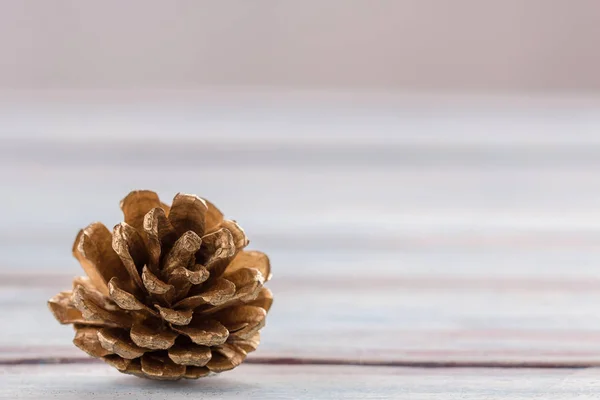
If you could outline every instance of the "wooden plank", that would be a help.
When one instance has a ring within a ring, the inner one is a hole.
[[[329,277],[279,277],[270,282],[276,301],[269,315],[261,346],[254,356],[262,358],[338,359],[359,362],[439,362],[519,364],[523,363],[600,365],[600,313],[597,306],[600,302],[600,282],[528,279],[478,279],[419,277],[387,274],[379,276]],[[61,357],[83,357],[82,353],[70,344],[73,334],[70,327],[58,325],[47,310],[45,300],[70,283],[70,276],[45,275],[32,278],[20,275],[3,275],[0,290],[0,304],[7,322],[0,340],[0,359],[7,360]]]
[[[181,399],[193,397],[203,399],[229,399],[250,398],[273,399],[314,399],[318,398],[357,399],[408,398],[417,400],[436,399],[533,399],[596,399],[600,391],[600,369],[573,370],[565,369],[550,370],[470,369],[425,369],[337,366],[312,366],[244,365],[230,372],[196,381],[184,381],[180,383],[155,382],[124,375],[103,364],[85,365],[30,365],[14,367],[0,367],[0,399],[35,399],[44,398],[79,399],[91,396],[98,399],[130,398],[159,399]]]
[[[3,255],[2,268],[25,268],[29,270],[76,271],[76,265],[69,253],[75,233],[89,222],[99,220],[111,226],[122,220],[117,202],[133,187],[155,187],[167,199],[179,190],[201,193],[212,199],[229,215],[240,221],[250,236],[253,246],[269,252],[295,252],[298,256],[326,253],[320,258],[339,263],[355,258],[375,259],[375,264],[417,272],[440,271],[475,274],[538,274],[598,276],[600,230],[595,222],[600,218],[597,206],[600,195],[600,183],[594,170],[570,169],[547,170],[407,169],[342,169],[314,170],[251,168],[241,172],[238,168],[229,168],[214,174],[199,168],[119,168],[109,167],[95,168],[83,166],[75,169],[52,167],[7,168],[0,171],[0,181],[6,194],[0,198],[0,208],[14,211],[3,215],[0,227],[0,250]],[[290,264],[291,255],[278,264],[279,272]],[[319,268],[323,274],[332,269]]]

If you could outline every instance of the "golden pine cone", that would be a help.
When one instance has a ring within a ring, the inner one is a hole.
[[[146,378],[176,380],[182,378],[197,378],[235,368],[259,345],[259,331],[265,324],[265,317],[272,303],[272,293],[263,285],[270,277],[270,264],[267,256],[259,251],[243,251],[248,242],[244,232],[235,221],[224,219],[222,213],[211,203],[194,195],[176,194],[171,207],[161,203],[156,193],[149,191],[133,191],[121,203],[125,221],[115,226],[112,234],[105,226],[97,222],[80,231],[73,246],[73,253],[88,276],[73,279],[73,291],[64,291],[50,299],[48,304],[56,319],[63,324],[73,324],[76,332],[73,343],[91,356],[100,358],[122,372]]]

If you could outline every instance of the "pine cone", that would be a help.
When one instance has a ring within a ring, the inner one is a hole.
[[[194,195],[176,194],[171,207],[161,203],[156,193],[149,191],[133,191],[120,203],[126,221],[116,225],[112,233],[101,223],[93,223],[79,233],[74,243],[73,252],[88,276],[74,279],[72,291],[64,291],[50,299],[48,304],[56,319],[63,324],[73,324],[76,332],[73,343],[91,356],[100,358],[124,373],[155,379],[197,378],[235,368],[259,345],[259,331],[265,324],[265,317],[272,303],[272,293],[262,284],[270,278],[270,264],[267,256],[261,252],[241,250],[249,243],[244,232],[235,221],[224,219],[222,213],[211,203]]]

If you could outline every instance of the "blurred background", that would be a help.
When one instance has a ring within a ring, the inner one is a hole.
[[[328,91],[378,90],[396,92],[416,90],[497,93],[537,91],[594,92],[600,88],[600,56],[596,46],[600,30],[598,3],[593,0],[514,0],[496,1],[458,0],[450,2],[439,0],[330,0],[320,1],[226,0],[217,2],[201,0],[149,1],[140,0],[89,2],[58,0],[43,2],[32,0],[17,1],[1,0],[0,46],[2,56],[0,83],[3,89],[186,89],[231,86]]]
[[[242,224],[251,239],[251,247],[270,253],[274,267],[273,287],[289,278],[303,285],[305,295],[319,291],[318,281],[359,287],[368,270],[398,288],[439,288],[462,279],[475,286],[482,275],[496,291],[515,278],[522,286],[573,282],[574,287],[599,277],[600,165],[600,2],[593,0],[339,0],[305,1],[186,0],[71,1],[0,0],[0,209],[0,250],[3,268],[10,272],[78,274],[79,267],[69,253],[77,230],[98,219],[110,227],[120,221],[119,200],[133,189],[155,189],[167,203],[179,191],[205,196]],[[445,315],[435,302],[402,312],[398,324],[412,327],[462,323],[481,328],[492,322],[471,318],[487,306],[458,296],[453,308],[480,307],[472,313]],[[547,326],[593,328],[600,322],[590,307],[566,310],[562,318],[543,320]],[[538,322],[551,315],[559,294],[549,291],[536,312]],[[284,294],[282,309],[302,311],[305,305]],[[507,313],[502,324],[523,327],[523,321]],[[519,309],[519,299],[505,300],[506,309]],[[315,307],[314,321],[329,317]],[[293,332],[301,343],[303,330]]]

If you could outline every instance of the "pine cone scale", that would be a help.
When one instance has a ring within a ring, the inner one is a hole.
[[[271,291],[266,287],[262,287],[258,295],[255,300],[250,301],[245,304],[249,305],[256,306],[261,308],[268,312],[273,302],[273,295]]]
[[[194,285],[198,285],[206,281],[210,277],[210,273],[203,265],[197,264],[192,267],[193,269],[191,270],[185,267],[180,267],[176,269],[172,272],[168,282],[169,284],[180,287],[184,287],[188,284]]]
[[[210,374],[212,372],[206,367],[201,367],[187,366],[186,371],[183,377],[187,379],[197,379],[201,377],[204,377]]]
[[[128,194],[120,203],[120,207],[124,215],[124,222],[130,225],[140,232],[143,229],[145,217],[153,208],[161,208],[161,203],[159,197],[155,192],[144,190],[140,190],[138,191],[134,191]]]
[[[197,234],[192,231],[187,231],[175,242],[173,246],[166,255],[163,264],[162,273],[168,281],[173,271],[181,267],[187,267],[194,256],[201,246],[202,240]]]
[[[147,306],[143,303],[135,296],[124,289],[121,284],[115,276],[109,282],[109,296],[121,309],[133,311],[142,311],[145,313],[150,314],[150,316],[158,317],[158,313]]]
[[[227,268],[227,273],[232,274],[237,270],[243,268],[254,268],[260,271],[265,280],[266,281],[270,280],[271,274],[271,269],[268,257],[264,253],[254,250],[247,251],[245,250],[238,253]]]
[[[134,362],[138,360],[125,359],[117,355],[113,354],[109,354],[109,355],[102,357],[102,358],[105,362],[119,370],[119,371],[123,372]]]
[[[147,320],[137,321],[133,323],[130,332],[130,336],[135,344],[141,347],[153,350],[166,350],[173,346],[177,338],[178,334],[162,325],[156,320]]]
[[[158,273],[161,253],[170,249],[178,238],[177,234],[167,218],[164,209],[160,208],[154,208],[149,211],[144,218],[143,229],[146,235],[149,259],[148,264],[148,268],[154,273]]]
[[[191,345],[181,346],[177,345],[168,350],[168,357],[174,362],[178,364],[189,366],[204,367],[210,361],[212,354],[210,347],[198,345]]]
[[[104,294],[108,293],[107,283],[114,275],[121,279],[128,280],[129,276],[127,272],[123,267],[120,257],[115,253],[112,247],[112,236],[110,232],[103,224],[98,222],[90,224],[87,228],[80,231],[76,238],[73,247],[73,255],[77,259],[96,289]]]
[[[49,307],[56,320],[63,324],[68,324],[85,323],[86,321],[82,314],[71,302],[72,292],[70,291],[63,291],[51,298],[48,302]]]
[[[233,235],[227,228],[222,228],[214,232],[208,234],[202,237],[202,244],[199,251],[196,255],[196,259],[202,263],[209,272],[213,279],[221,276],[225,269],[232,260],[237,250],[235,246]]]
[[[71,302],[81,313],[85,321],[104,322],[123,328],[129,328],[131,325],[131,320],[126,312],[113,309],[111,302],[107,299],[102,298],[100,292],[89,291],[82,286],[78,286],[74,291],[71,297]]]
[[[200,237],[204,236],[205,228],[205,216],[208,209],[207,205],[204,200],[194,195],[182,194],[180,193],[175,196],[168,216],[169,221],[179,235],[182,235],[189,231],[196,233]]]
[[[209,200],[205,199],[204,200],[207,206],[207,211],[205,217],[205,232],[210,233],[216,231],[220,227],[224,220],[224,216],[222,212],[212,203]]]
[[[264,327],[266,315],[267,314],[265,310],[259,307],[246,305],[239,305],[241,306],[227,308],[212,315],[212,317],[220,321],[229,331],[231,337],[234,338],[246,339],[254,335],[259,330]]]
[[[222,372],[230,370],[238,366],[245,360],[247,354],[241,347],[231,344],[226,344],[217,347],[213,350],[211,360],[207,363],[207,367],[214,372]]]
[[[192,321],[193,310],[176,310],[164,307],[158,305],[154,305],[158,309],[163,320],[172,324],[173,325],[187,325]]]
[[[145,266],[142,271],[142,281],[144,286],[148,293],[155,296],[159,299],[163,300],[165,304],[171,303],[170,302],[169,298],[174,297],[175,291],[175,287],[172,285],[166,283],[161,280]],[[160,297],[164,295],[164,298]]]
[[[196,294],[190,293],[189,297],[181,300],[174,305],[175,308],[194,309],[205,304],[209,304],[215,306],[225,303],[231,299],[235,294],[236,289],[234,284],[228,280],[223,278],[218,278],[212,282],[208,289],[204,291],[199,290],[201,294]]]
[[[185,374],[186,366],[177,364],[166,356],[155,356],[147,354],[141,357],[141,370],[146,376],[161,380],[176,380],[181,378]]]
[[[138,268],[141,269],[146,262],[146,253],[144,244],[138,232],[131,226],[123,222],[114,227],[112,239],[112,247],[119,257],[128,274],[130,279],[124,280],[127,282],[132,282],[137,289],[143,289],[143,284],[141,280]]]
[[[76,328],[76,334],[73,342],[76,346],[90,355],[94,357],[103,357],[111,354],[110,350],[107,350],[102,346],[98,337],[98,333],[101,328],[89,326],[81,326]]]
[[[192,319],[192,322],[186,326],[171,326],[172,329],[177,332],[187,336],[194,343],[198,345],[209,346],[217,346],[226,342],[229,336],[229,332],[225,326],[218,321],[213,319],[198,318],[197,320]]]
[[[143,355],[146,351],[145,349],[134,344],[127,331],[114,328],[103,328],[98,330],[97,334],[100,345],[106,350],[112,354],[115,354],[126,359],[134,359]]]

